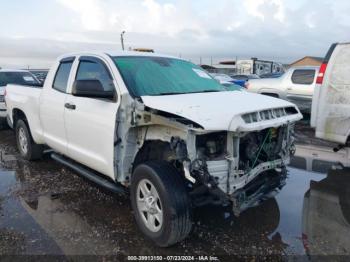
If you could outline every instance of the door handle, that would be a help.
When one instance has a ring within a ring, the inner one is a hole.
[[[293,90],[293,88],[289,87],[288,86],[287,90]]]
[[[66,103],[65,106],[65,108],[69,109],[74,110],[76,109],[76,105],[70,104],[71,103]]]

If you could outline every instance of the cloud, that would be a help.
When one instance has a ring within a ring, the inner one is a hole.
[[[284,9],[284,2],[281,0],[246,0],[243,2],[246,10],[248,14],[261,19],[261,20],[265,20],[267,18],[271,18],[279,20],[281,22],[283,22],[285,18]]]
[[[68,8],[76,12],[80,17],[83,28],[87,30],[103,30],[104,22],[105,22],[104,11],[101,7],[101,2],[97,0],[57,0],[58,2],[59,3]]]
[[[184,2],[178,7],[172,3],[160,3],[155,0],[129,1],[78,0],[55,0],[60,4],[69,9],[75,12],[80,21],[83,30],[92,31],[107,31],[126,30],[138,33],[157,33],[173,35],[183,30],[194,29],[198,30],[201,26],[193,19],[193,15],[188,12],[190,5]]]
[[[32,16],[33,12],[16,13],[12,11],[11,16],[0,16],[0,34],[3,38],[0,42],[0,61],[6,61],[12,57],[34,57],[52,59],[58,53],[97,48],[111,48],[120,49],[120,32],[126,29],[125,42],[127,47],[150,47],[161,53],[180,54],[184,57],[194,59],[215,57],[238,58],[258,57],[288,62],[306,55],[323,56],[332,42],[349,41],[350,17],[350,2],[345,0],[338,1],[324,0],[209,0],[127,0],[61,0],[49,1],[29,0],[27,8],[30,8],[29,2],[33,5],[40,2],[37,16]],[[27,21],[26,27],[17,21]],[[1,10],[5,10],[4,3],[0,3]],[[50,19],[54,15],[58,19]],[[11,27],[5,25],[11,23]]]

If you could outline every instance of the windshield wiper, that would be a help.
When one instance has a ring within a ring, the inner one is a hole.
[[[174,95],[183,94],[185,93],[171,92],[166,92],[157,94],[158,95]]]
[[[159,95],[175,95],[186,94],[201,93],[217,92],[225,91],[223,90],[201,90],[201,91],[185,92],[167,92],[156,94]]]
[[[201,93],[204,92],[202,93],[216,92],[220,92],[224,90],[206,90],[199,92]]]
[[[205,93],[216,92],[220,92],[224,90],[201,90],[201,91],[187,92],[186,94],[201,93]]]

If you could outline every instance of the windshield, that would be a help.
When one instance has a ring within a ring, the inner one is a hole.
[[[8,84],[27,85],[40,85],[40,82],[37,80],[35,78],[31,73],[27,72],[0,72],[0,86],[5,86]]]
[[[145,96],[166,95],[192,93],[225,91],[225,88],[221,85],[200,67],[189,62],[174,58],[135,56],[128,56],[126,57],[113,57],[113,59],[131,95],[135,97]]]

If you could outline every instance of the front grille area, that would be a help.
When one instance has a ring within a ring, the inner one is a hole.
[[[262,111],[255,112],[242,115],[243,120],[248,124],[263,121],[280,118],[283,117],[290,115],[298,114],[298,111],[293,107],[285,107],[287,108],[282,108],[270,109]]]
[[[2,95],[0,95],[0,102],[4,102],[5,100],[4,101],[4,96]]]

